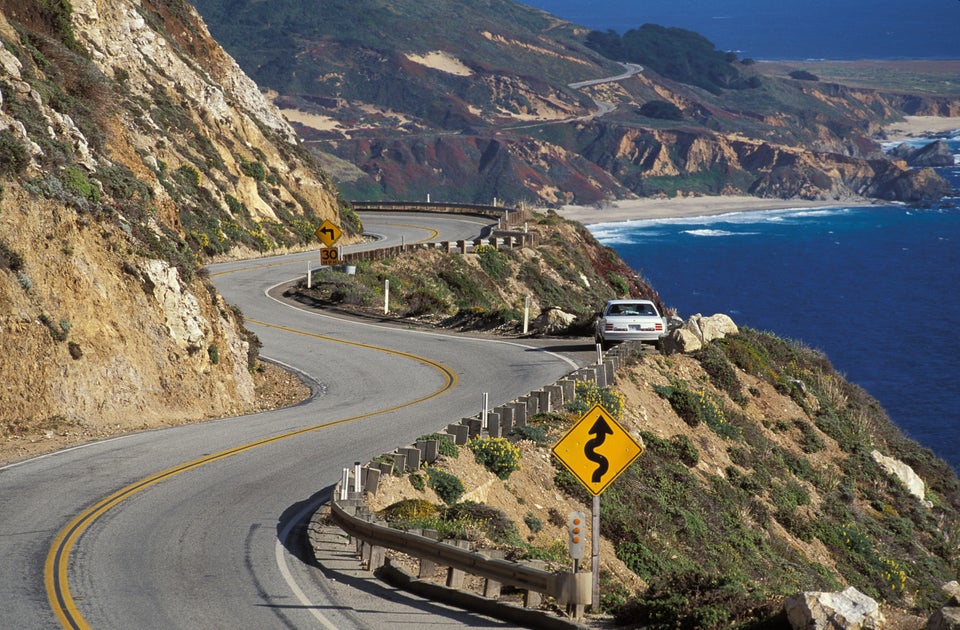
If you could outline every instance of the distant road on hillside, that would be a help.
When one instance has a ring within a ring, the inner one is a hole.
[[[597,111],[585,115],[554,120],[547,120],[508,126],[503,128],[513,130],[531,128],[540,126],[558,124],[595,119],[606,115],[615,110],[614,104],[594,99]],[[645,69],[641,65],[630,63],[620,62],[626,71],[618,75],[587,80],[568,84],[571,89],[580,89],[597,85],[622,81],[640,73]]]

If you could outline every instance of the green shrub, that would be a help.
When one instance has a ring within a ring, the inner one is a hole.
[[[672,103],[661,100],[652,100],[643,104],[639,110],[639,115],[651,118],[678,121],[683,119],[683,113],[681,109]]]
[[[743,437],[742,429],[728,421],[722,404],[703,388],[695,391],[691,390],[683,383],[678,381],[669,386],[655,386],[654,390],[661,396],[667,399],[678,415],[691,427],[697,427],[702,421],[718,435],[726,439],[738,440]]]
[[[433,433],[420,436],[416,441],[429,441],[434,440],[438,441],[438,454],[454,458],[459,458],[459,450],[454,439],[449,434],[441,433]]]
[[[431,467],[425,469],[428,479],[428,484],[444,502],[451,505],[456,503],[466,490],[462,482],[457,476],[440,469]]]
[[[507,436],[516,440],[527,440],[535,442],[539,446],[546,444],[549,440],[546,430],[541,426],[529,424],[525,425],[512,427]]]
[[[609,387],[601,387],[594,382],[584,381],[577,381],[575,388],[575,395],[574,400],[566,405],[566,409],[570,412],[581,416],[595,405],[600,404],[612,416],[619,419],[623,413],[624,397],[622,393]]]
[[[7,176],[20,174],[25,170],[30,160],[25,147],[10,129],[0,130],[0,175]]]
[[[0,240],[0,269],[7,269],[13,272],[19,272],[23,269],[24,263],[22,255],[12,249],[5,243]]]
[[[82,169],[73,166],[69,166],[64,169],[63,176],[63,182],[66,189],[80,197],[95,202],[99,202],[100,198],[100,192],[99,188],[90,182]]]
[[[478,256],[479,262],[481,267],[491,279],[498,280],[503,280],[510,276],[511,271],[508,259],[494,246],[485,244],[481,244],[474,249],[474,253]]]
[[[524,518],[524,522],[532,533],[537,533],[541,531],[543,527],[543,521],[531,512],[528,512]]]
[[[478,437],[469,441],[467,446],[473,451],[476,461],[501,479],[507,479],[513,471],[520,470],[521,450],[505,438],[490,438],[482,439]]]
[[[422,475],[417,473],[411,473],[409,476],[409,480],[412,487],[419,492],[423,492],[426,488],[426,481]]]
[[[387,522],[395,526],[399,524],[408,525],[413,525],[427,520],[436,518],[439,513],[438,508],[430,502],[423,499],[405,499],[384,508],[377,513],[382,518]]]
[[[733,366],[719,345],[713,344],[708,344],[693,355],[710,377],[712,383],[718,388],[726,392],[734,402],[741,406],[746,406],[747,399],[743,392],[742,384]]]
[[[627,280],[620,275],[612,272],[610,272],[607,277],[607,281],[614,290],[617,295],[629,295],[630,288]]]
[[[220,360],[219,348],[216,344],[212,344],[208,346],[208,354],[211,364],[218,365]]]
[[[504,512],[497,507],[472,501],[467,501],[449,506],[444,512],[444,519],[450,521],[464,521],[472,523],[480,527],[488,538],[495,542],[510,542],[519,540],[519,536],[515,525]]]

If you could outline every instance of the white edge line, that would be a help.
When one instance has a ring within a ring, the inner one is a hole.
[[[11,469],[33,462],[60,455],[76,450],[103,444],[128,438],[136,434],[129,434],[98,440],[88,442],[71,447],[65,448],[17,462],[0,467],[0,471]]]
[[[298,585],[290,570],[286,560],[285,544],[294,526],[299,523],[311,512],[316,510],[326,499],[317,499],[306,506],[299,512],[285,525],[275,542],[275,555],[278,568],[291,591],[299,601],[327,630],[338,630],[336,626],[329,621]]]

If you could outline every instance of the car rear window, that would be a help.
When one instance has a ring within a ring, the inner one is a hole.
[[[651,304],[641,303],[623,303],[611,305],[607,313],[609,315],[638,316],[642,315],[655,316],[656,314],[655,308]]]

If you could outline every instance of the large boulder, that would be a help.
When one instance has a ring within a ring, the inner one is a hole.
[[[851,586],[841,592],[807,592],[788,598],[785,602],[785,610],[791,627],[795,630],[854,630],[867,629],[876,630],[882,627],[884,618],[876,601]]]
[[[664,354],[691,353],[702,348],[703,344],[699,336],[686,328],[680,328],[672,331],[662,339],[661,349]]]
[[[696,320],[700,332],[700,336],[703,343],[708,343],[712,341],[738,332],[738,328],[731,318],[725,314],[720,313],[708,317],[704,317],[699,314],[692,316],[691,321]]]
[[[885,470],[890,474],[898,478],[908,491],[920,501],[925,501],[925,483],[908,464],[893,458],[884,455],[874,449],[871,453],[872,458]]]
[[[575,316],[571,314],[567,313],[556,307],[548,307],[543,309],[539,316],[533,320],[532,325],[533,330],[541,334],[554,334],[566,332],[575,320]]]
[[[678,328],[671,331],[663,340],[662,350],[665,354],[682,353],[689,353],[701,349],[705,344],[730,334],[738,333],[738,328],[731,318],[724,314],[717,314],[707,317],[699,313],[692,316]]]

